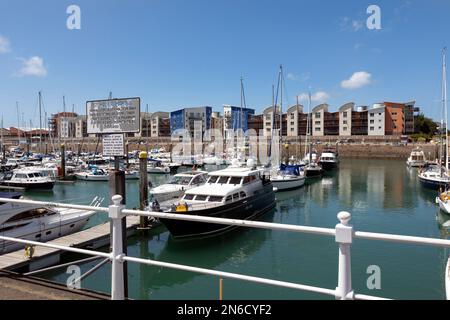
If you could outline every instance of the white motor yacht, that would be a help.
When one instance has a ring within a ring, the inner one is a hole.
[[[258,216],[274,208],[275,204],[275,196],[269,176],[265,176],[261,170],[256,169],[256,165],[250,165],[247,167],[232,167],[222,170],[210,172],[207,183],[201,186],[186,191],[184,196],[178,203],[173,205],[168,212],[179,214],[185,214],[212,217],[245,220],[253,220]],[[170,232],[173,237],[178,238],[198,236],[206,236],[230,230],[237,227],[226,225],[182,220],[164,219],[160,219]]]
[[[408,167],[423,167],[426,163],[427,161],[423,150],[419,148],[415,148],[410,154],[406,162]]]
[[[0,235],[8,237],[41,242],[46,242],[81,230],[95,213],[95,211],[90,211],[75,209],[53,208],[34,205],[0,202]],[[0,254],[2,254],[18,250],[25,247],[25,245],[15,242],[0,240]],[[9,195],[2,192],[0,198],[18,198],[15,194]],[[96,197],[91,204],[93,206],[99,206],[102,202]]]

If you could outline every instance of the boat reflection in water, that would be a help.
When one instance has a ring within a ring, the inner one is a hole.
[[[148,239],[142,239],[135,238],[136,243],[128,243],[134,247],[138,247],[141,258],[151,259],[163,262],[176,263],[202,268],[235,272],[239,273],[239,266],[248,262],[255,253],[261,248],[263,244],[270,240],[272,231],[267,229],[239,228],[211,238],[204,239],[198,238],[186,240],[173,239],[167,231]],[[135,287],[138,292],[139,299],[149,299],[154,291],[169,286],[173,286],[188,283],[195,278],[203,276],[201,274],[160,267],[152,267],[144,265],[133,266],[137,271],[130,270],[134,275],[132,281],[137,281],[130,287]],[[275,210],[273,208],[263,216],[260,221],[273,222]]]

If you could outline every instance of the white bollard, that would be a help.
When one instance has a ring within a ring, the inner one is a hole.
[[[353,235],[353,227],[349,223],[351,218],[351,214],[347,212],[340,212],[337,217],[340,221],[340,223],[336,225],[336,242],[339,243],[339,261],[338,286],[336,289],[336,299],[345,300],[349,299],[352,300],[354,299],[354,293],[352,288],[351,265],[351,247]]]
[[[119,195],[112,196],[113,205],[109,205],[109,218],[111,219],[110,223],[112,224],[112,253],[111,251],[112,259],[111,264],[112,262],[111,291],[111,300],[125,300],[124,287],[123,264],[122,256],[123,257],[122,225],[122,219],[124,215],[122,211],[124,207],[121,203],[123,197]]]

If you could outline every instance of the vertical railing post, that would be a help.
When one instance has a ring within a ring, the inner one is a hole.
[[[353,227],[349,223],[351,218],[351,214],[347,212],[340,212],[337,217],[340,221],[340,223],[336,225],[336,242],[339,243],[339,261],[338,282],[338,286],[336,289],[336,299],[345,300],[349,299],[353,300],[354,295],[352,287],[351,266],[351,247],[353,236]]]
[[[124,267],[122,258],[123,256],[123,243],[122,239],[123,235],[122,228],[122,219],[124,215],[122,211],[124,207],[121,203],[122,198],[119,194],[112,197],[113,205],[109,205],[109,216],[112,227],[112,244],[111,242],[112,250],[111,254],[112,256],[111,287],[111,300],[125,300],[125,282],[123,270]]]

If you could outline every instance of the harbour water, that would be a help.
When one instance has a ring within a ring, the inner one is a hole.
[[[308,183],[304,188],[277,194],[277,207],[260,219],[270,222],[332,228],[337,224],[337,212],[350,211],[355,230],[449,239],[450,218],[441,213],[434,201],[437,192],[421,188],[417,179],[417,169],[407,169],[404,161],[392,160],[343,159],[338,170],[320,179]],[[132,256],[250,275],[334,289],[337,285],[338,248],[333,237],[300,234],[269,230],[241,229],[223,235],[201,240],[175,241],[163,227],[158,227],[147,236],[138,236],[128,239],[128,254]],[[397,299],[445,299],[444,270],[449,253],[448,249],[363,240],[355,240],[352,246],[352,263],[353,287],[357,293]],[[219,299],[219,278],[157,267],[129,264],[129,297],[133,299]],[[329,299],[323,296],[294,290],[225,279],[223,295],[225,299]],[[25,194],[30,199],[78,203],[89,203],[96,194],[108,198],[108,184],[104,182],[77,182],[73,184],[56,185],[53,192],[32,192]],[[110,289],[110,266],[104,266],[93,275],[82,281],[82,287],[108,293]],[[377,265],[381,271],[381,290],[369,290],[367,286],[368,275],[367,267]],[[127,181],[127,207],[132,208],[138,205],[138,181]],[[40,275],[65,284],[69,275],[64,270]],[[169,177],[165,175],[149,175],[154,186],[162,183]],[[106,215],[99,214],[89,221],[91,225],[107,220]],[[88,271],[96,262],[81,265],[82,271]]]

